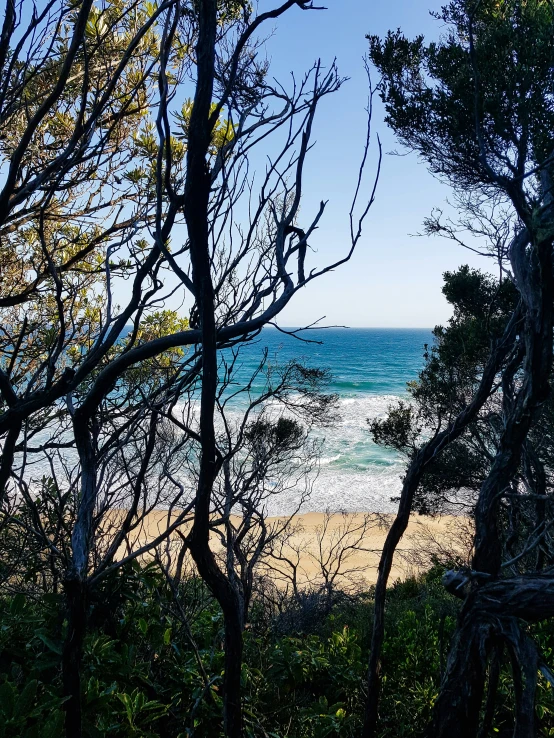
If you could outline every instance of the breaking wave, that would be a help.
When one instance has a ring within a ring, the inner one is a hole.
[[[310,499],[303,507],[304,511],[344,510],[348,511],[391,512],[397,508],[390,498],[399,495],[405,462],[401,455],[378,446],[372,441],[369,430],[368,421],[385,415],[390,405],[398,401],[398,395],[367,395],[353,398],[343,398],[339,401],[340,419],[333,427],[324,429],[316,433],[323,441],[319,472],[313,483]],[[299,496],[292,490],[272,499],[269,513],[275,515],[291,513],[299,503]]]

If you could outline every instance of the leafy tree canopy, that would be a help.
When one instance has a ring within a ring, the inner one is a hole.
[[[431,170],[455,186],[490,193],[497,176],[504,178],[520,178],[550,158],[553,152],[554,108],[554,8],[545,0],[522,2],[515,0],[453,0],[435,16],[448,28],[439,42],[426,43],[423,35],[410,40],[398,30],[390,33],[383,39],[369,35],[371,59],[382,74],[381,90],[387,113],[387,121],[402,143],[419,153],[430,166]],[[534,197],[537,182],[531,177],[526,183],[527,193]]]

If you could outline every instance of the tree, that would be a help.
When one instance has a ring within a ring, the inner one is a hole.
[[[384,589],[394,550],[405,528],[414,496],[426,466],[474,421],[501,379],[502,387],[501,425],[489,467],[476,496],[473,571],[463,592],[465,600],[429,734],[436,736],[477,736],[489,660],[505,647],[512,657],[516,698],[515,735],[531,735],[533,730],[533,705],[539,659],[534,645],[519,626],[519,616],[529,621],[550,615],[550,576],[532,570],[521,576],[508,576],[508,561],[503,560],[503,510],[506,498],[516,494],[525,505],[525,494],[516,479],[532,429],[548,396],[552,356],[552,107],[551,100],[554,45],[552,7],[546,2],[468,2],[458,0],[445,7],[437,17],[450,29],[440,42],[426,45],[422,36],[410,41],[399,32],[391,33],[383,40],[370,37],[371,58],[383,75],[381,88],[389,124],[403,143],[426,161],[432,172],[450,184],[458,195],[458,203],[465,203],[461,222],[457,228],[445,227],[457,238],[462,228],[482,236],[486,222],[499,237],[488,244],[517,292],[517,303],[501,339],[493,340],[487,361],[482,364],[478,389],[465,399],[461,411],[416,450],[405,477],[398,514],[386,544],[381,564],[370,667],[370,688],[364,736],[375,735],[384,606]],[[444,221],[430,220],[431,230],[444,228]],[[495,685],[491,679],[489,704],[494,704]]]
[[[66,596],[68,625],[64,656],[66,732],[80,737],[79,665],[90,593],[102,574],[123,561],[122,545],[133,558],[156,546],[191,518],[185,541],[200,574],[221,606],[225,623],[224,717],[227,736],[239,736],[242,729],[240,694],[242,612],[231,572],[219,567],[210,536],[218,486],[244,443],[246,425],[234,442],[221,445],[217,423],[224,420],[218,360],[222,350],[252,339],[310,282],[351,258],[374,194],[358,209],[366,156],[361,167],[350,214],[351,244],[333,264],[311,265],[308,246],[324,213],[325,202],[299,226],[303,168],[309,152],[313,121],[320,101],[343,85],[334,63],[326,70],[319,61],[289,90],[272,82],[258,50],[260,28],[291,10],[312,10],[312,3],[290,0],[257,16],[248,3],[233,0],[149,3],[47,1],[28,14],[26,6],[7,0],[0,44],[0,128],[4,177],[0,197],[0,301],[2,320],[0,503],[5,521],[25,529],[64,563],[59,578]],[[70,539],[61,556],[43,526],[34,469],[39,458],[54,468],[48,494],[59,534]],[[135,535],[152,503],[168,506],[167,524],[145,548]],[[263,172],[253,175],[248,167],[253,147],[264,147],[270,135],[280,147]],[[175,474],[180,459],[196,462],[187,488]],[[125,511],[116,527],[107,513],[120,504]],[[168,299],[179,307],[167,313]]]
[[[370,429],[375,442],[395,449],[411,459],[428,436],[437,432],[461,412],[478,387],[489,354],[491,342],[501,336],[517,303],[517,292],[512,281],[506,279],[500,283],[489,275],[462,265],[456,272],[445,272],[443,292],[453,309],[453,316],[446,326],[435,326],[433,344],[425,349],[425,365],[417,380],[408,384],[410,403],[402,401],[390,407],[386,417],[372,421]],[[488,472],[501,430],[501,402],[496,391],[491,394],[471,423],[467,425],[459,437],[448,444],[444,451],[430,461],[414,495],[414,509],[419,513],[427,515],[456,512],[472,515],[478,491]]]

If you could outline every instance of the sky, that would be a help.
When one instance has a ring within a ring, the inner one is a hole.
[[[284,326],[305,325],[321,318],[324,325],[346,325],[354,327],[430,327],[447,321],[451,312],[441,292],[443,273],[465,263],[492,272],[493,264],[481,257],[445,239],[412,236],[421,231],[422,222],[434,207],[444,206],[451,190],[427,172],[426,167],[414,154],[395,156],[389,152],[403,151],[383,120],[384,110],[376,98],[374,107],[373,132],[381,137],[384,155],[376,199],[366,222],[363,236],[351,261],[334,272],[313,282],[297,294],[281,316],[279,323]],[[422,33],[429,39],[438,37],[442,31],[441,24],[429,15],[429,10],[439,10],[443,0],[326,0],[327,11],[303,11],[295,7],[276,22],[265,46],[273,75],[282,81],[293,70],[297,76],[319,58],[327,65],[336,57],[339,72],[350,79],[338,92],[324,100],[314,130],[315,147],[310,154],[306,169],[302,213],[309,224],[321,200],[330,201],[312,245],[317,249],[312,265],[333,261],[349,248],[348,214],[365,135],[368,86],[362,61],[368,47],[366,33],[383,35],[390,29],[400,28],[408,37]],[[366,180],[366,195],[372,187],[376,149],[376,138]],[[275,6],[274,2],[261,0],[259,11]],[[374,69],[372,81],[377,82],[377,73]]]

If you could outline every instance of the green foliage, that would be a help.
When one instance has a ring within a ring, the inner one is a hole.
[[[432,710],[439,688],[443,668],[451,636],[454,630],[458,604],[454,599],[445,593],[440,581],[443,571],[443,567],[436,567],[421,579],[409,579],[403,582],[397,582],[389,591],[387,614],[387,629],[383,652],[385,667],[383,690],[383,702],[380,710],[383,736],[411,736],[420,734],[429,722]]]
[[[172,595],[156,567],[134,564],[108,579],[91,603],[82,679],[85,735],[91,738],[156,738],[164,736],[214,738],[221,735],[222,618],[219,610],[198,580],[184,581],[180,587],[180,595],[209,685],[205,684],[186,630],[173,607]],[[371,592],[340,602],[309,634],[273,632],[271,621],[257,620],[245,631],[245,659],[242,674],[246,736],[253,738],[354,738],[360,731],[371,622]],[[444,569],[436,567],[422,577],[395,583],[388,591],[380,738],[417,736],[429,720],[460,603],[444,591],[440,581]],[[60,661],[65,628],[62,597],[53,596],[31,599],[20,594],[0,600],[0,738],[62,738],[63,732]],[[502,672],[495,726],[498,730],[509,724],[513,694],[510,664],[506,657]],[[554,694],[544,679],[538,689],[537,714],[542,735],[554,735]],[[548,621],[533,628],[547,663],[554,653],[554,627]]]
[[[57,613],[60,605],[60,597],[46,595],[38,605],[22,594],[3,599],[0,603],[0,738],[57,738],[60,734],[63,721],[63,702],[59,688],[59,663],[61,654],[60,623]]]
[[[492,343],[501,336],[518,300],[517,290],[510,278],[500,282],[492,276],[466,266],[444,274],[443,293],[453,309],[453,316],[446,325],[434,327],[434,344],[425,348],[425,364],[417,380],[407,385],[412,401],[391,406],[386,417],[372,421],[370,427],[374,441],[410,455],[436,430],[442,427],[465,408],[477,389]],[[472,503],[471,492],[477,492],[487,472],[491,459],[484,451],[494,454],[494,433],[501,428],[498,407],[493,398],[485,405],[479,418],[471,424],[462,436],[450,444],[428,465],[416,495],[416,510],[423,514],[439,513],[453,496],[470,507]]]
[[[266,697],[275,700],[275,689],[280,700],[285,704],[291,699],[297,706],[290,725],[290,735],[308,736],[353,735],[359,720],[358,710],[361,703],[361,691],[364,665],[357,635],[345,626],[341,632],[332,632],[328,638],[316,635],[300,637],[285,636],[277,641],[269,651],[268,686],[272,685],[273,697],[270,692]]]
[[[400,451],[407,451],[413,448],[420,432],[415,415],[414,408],[408,403],[401,401],[395,406],[391,406],[386,417],[382,419],[377,418],[370,422],[370,428],[374,442],[378,444],[390,446]]]
[[[212,133],[210,152],[211,156],[216,156],[225,146],[233,140],[235,129],[231,121],[221,119],[221,116],[216,122],[213,128]],[[186,142],[188,139],[190,123],[193,107],[193,101],[189,99],[184,102],[180,112],[175,114],[176,119],[181,132],[179,138]],[[210,110],[210,115],[214,113],[217,107],[216,103],[212,103]]]
[[[382,93],[387,112],[387,121],[403,142],[420,153],[434,172],[447,178],[455,187],[483,189],[491,182],[490,172],[481,154],[477,133],[475,103],[482,137],[481,143],[494,170],[503,176],[517,175],[523,167],[543,162],[552,152],[554,65],[554,18],[552,4],[544,0],[486,0],[477,3],[472,0],[452,0],[436,16],[442,24],[441,41],[426,44],[422,35],[410,41],[399,31],[391,32],[383,39],[373,36],[369,37],[371,59],[383,74]],[[475,40],[473,57],[470,46],[470,32]]]
[[[59,521],[64,520],[68,523],[74,519],[75,512],[74,505],[75,501],[67,491],[61,491],[53,478],[43,476],[31,504],[20,499],[12,510],[10,519],[0,528],[0,578],[9,579],[13,587],[19,585],[24,589],[39,587],[54,593],[58,591],[63,574],[60,561],[37,537],[28,535],[25,529],[32,529],[37,519],[41,520],[42,529],[53,547],[64,546],[66,531],[60,526]],[[13,563],[25,560],[25,567]]]
[[[281,417],[274,421],[268,420],[263,417],[251,423],[245,433],[246,439],[253,449],[258,453],[268,453],[270,449],[293,449],[299,447],[303,440],[305,435],[302,425],[294,419],[285,417]]]
[[[470,397],[480,378],[480,371],[487,359],[492,341],[501,335],[517,302],[518,295],[514,284],[507,279],[500,283],[491,276],[463,265],[457,271],[444,273],[443,293],[453,308],[454,315],[446,327],[439,326],[434,329],[435,343],[427,352],[425,366],[418,383],[411,388],[413,397],[425,408],[426,414],[440,414],[446,416],[461,409]]]
[[[50,695],[47,689],[36,680],[30,680],[19,690],[18,685],[6,680],[0,686],[0,738],[16,737],[29,738],[56,738],[61,734],[63,726],[63,713],[61,709],[61,699]]]

